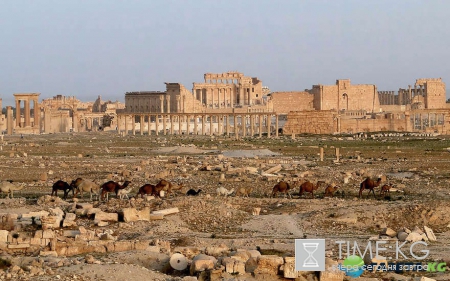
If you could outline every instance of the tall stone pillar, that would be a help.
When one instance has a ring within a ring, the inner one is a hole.
[[[408,85],[408,103],[411,103],[412,99],[412,94],[411,85]]]
[[[198,131],[198,122],[197,117],[198,116],[194,115],[194,128],[193,135],[197,135]]]
[[[162,115],[163,121],[163,135],[167,135],[166,124],[166,120],[167,116],[166,115]]]
[[[142,115],[140,115],[140,135],[143,135],[144,133],[144,126],[145,128],[144,120],[144,116]]]
[[[117,131],[120,136],[121,130],[121,121],[122,117],[121,115],[117,115]]]
[[[242,105],[243,103],[243,87],[241,87],[243,86],[239,87],[239,105]]]
[[[271,136],[271,115],[267,115],[266,123],[267,127],[267,137],[270,138]]]
[[[420,129],[423,130],[424,129],[423,122],[423,118],[422,114],[419,114],[420,122]]]
[[[202,135],[205,135],[205,120],[206,116],[204,115],[202,115]]]
[[[38,129],[38,133],[40,133],[41,132],[40,127],[40,108],[38,103],[38,99],[34,99],[33,101],[34,119],[34,127]]]
[[[180,96],[176,96],[177,104],[177,112],[181,112],[181,100]]]
[[[136,133],[136,117],[135,115],[131,115],[132,119],[132,135],[135,135]]]
[[[16,128],[20,127],[21,117],[20,110],[21,112],[20,105],[21,107],[20,102],[20,101],[18,98],[16,101]]]
[[[170,124],[171,122],[170,130],[170,134],[173,135],[174,133],[174,120],[173,115],[170,115]]]
[[[186,130],[186,134],[189,135],[190,131],[190,115],[187,115],[186,118],[186,122],[187,120],[186,125],[187,129]]]
[[[242,127],[242,133],[245,138],[247,136],[246,123],[247,119],[247,115],[244,114],[241,118],[242,118],[242,123],[241,121]]]
[[[233,90],[231,87],[229,93],[230,91],[230,107],[233,108],[234,108],[234,106],[233,101],[234,103],[233,94],[234,96]]]
[[[30,100],[28,99],[24,101],[24,115],[25,127],[29,127],[31,126],[30,115]]]
[[[221,91],[220,87],[218,90],[217,88],[218,94],[218,100],[217,98],[218,102],[217,101],[218,104],[218,108],[221,108],[221,103],[220,105],[221,101],[220,97]]]
[[[170,107],[171,103],[170,102],[170,95],[166,95],[166,101],[167,109],[167,113],[170,113],[171,112]]]
[[[253,137],[255,132],[254,131],[254,121],[255,115],[250,115],[250,131],[251,137]]]
[[[238,132],[238,128],[237,115],[236,113],[232,114],[234,115],[234,130],[235,138],[238,139],[239,137]]]
[[[263,121],[262,123],[263,119],[261,114],[258,114],[259,131],[259,138],[262,138],[262,134],[263,128],[262,130]]]
[[[125,135],[128,135],[128,128],[127,115],[124,115],[125,130]]]
[[[155,133],[157,137],[159,134],[159,117],[160,116],[156,115],[155,120]]]
[[[222,117],[223,116],[219,115],[215,118],[217,118],[218,128],[218,135],[220,136],[222,133]]]
[[[227,115],[229,114],[225,115],[226,121],[225,119],[226,123],[226,135],[229,136],[230,134],[230,126],[229,115]]]
[[[278,139],[279,134],[278,136],[279,121],[278,115],[275,115],[276,120],[275,127],[275,134]]]
[[[211,93],[211,100],[212,102],[211,101],[212,107],[213,109],[214,107],[214,89],[210,89]]]
[[[214,135],[213,134],[214,129],[213,126],[213,115],[210,115],[210,136]]]
[[[13,113],[12,108],[11,106],[7,106],[6,109],[6,115],[7,121],[6,125],[7,133],[8,135],[12,135],[13,133],[14,122],[13,121]]]
[[[178,124],[179,128],[178,129],[179,135],[182,135],[182,116],[180,115],[178,115]]]
[[[162,95],[159,96],[160,100],[160,113],[164,113],[164,96]]]

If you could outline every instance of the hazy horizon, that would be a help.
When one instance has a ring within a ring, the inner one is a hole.
[[[265,0],[255,1],[177,1],[173,0],[157,1],[74,1],[26,0],[20,1],[3,1],[0,13],[1,35],[0,54],[0,96],[3,100],[3,106],[14,105],[14,93],[41,92],[40,101],[57,95],[74,96],[83,101],[93,101],[100,95],[103,100],[124,101],[124,93],[130,91],[165,91],[164,82],[179,82],[191,91],[193,82],[203,82],[203,74],[238,71],[247,76],[257,77],[273,91],[299,91],[310,88],[315,84],[332,85],[338,79],[350,79],[352,84],[375,84],[379,90],[396,90],[412,85],[419,78],[441,78],[450,86],[449,65],[445,64],[450,57],[447,51],[449,36],[447,11],[450,7],[450,1],[388,1],[384,0],[306,1],[285,0],[278,2]]]

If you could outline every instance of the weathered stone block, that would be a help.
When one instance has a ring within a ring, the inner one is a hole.
[[[426,226],[424,226],[424,228],[426,235],[430,242],[431,241],[436,241],[436,237],[432,229]]]
[[[131,242],[133,241],[118,241],[114,242],[114,251],[118,252],[121,251],[128,251],[133,249],[134,243]]]
[[[124,221],[126,222],[137,221],[141,220],[148,221],[150,220],[150,208],[147,207],[142,210],[138,211],[134,208],[125,208],[123,209],[123,213]]]
[[[280,265],[282,265],[284,261],[283,258],[275,255],[261,255],[257,260],[257,267],[254,272],[256,274],[266,274],[277,275]]]
[[[234,274],[238,274],[242,275],[245,274],[246,270],[245,272],[245,264],[246,266],[245,262],[237,261],[234,264],[233,272]]]
[[[47,230],[43,230],[42,238],[46,239],[55,238],[55,234],[52,230],[48,229]]]
[[[118,214],[116,213],[109,213],[103,212],[99,212],[95,214],[95,221],[112,221],[117,222],[118,220]]]
[[[320,281],[343,281],[344,275],[344,273],[338,272],[321,271],[320,274]]]
[[[74,213],[66,213],[65,215],[65,219],[63,220],[68,221],[72,221],[76,219],[76,214]]]
[[[214,268],[214,264],[212,260],[196,260],[191,263],[190,272],[190,274],[193,275],[197,272],[199,272],[212,269]]]
[[[9,231],[5,230],[0,230],[0,242],[6,242],[8,241],[8,237]]]

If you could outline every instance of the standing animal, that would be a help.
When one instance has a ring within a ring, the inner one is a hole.
[[[314,196],[313,192],[318,189],[320,185],[326,183],[323,181],[317,181],[316,185],[315,185],[309,181],[306,181],[300,185],[299,196],[301,197],[303,193],[304,192],[308,192],[312,194],[312,197],[310,198],[314,198]]]
[[[171,182],[162,179],[156,184],[156,188],[159,196],[159,192],[163,191],[167,192],[166,193],[168,197],[171,193],[173,196],[173,191],[176,190],[181,190],[183,186],[183,184],[174,184]]]
[[[80,178],[76,178],[78,179],[73,180],[70,185],[74,188],[76,189],[74,196],[76,198],[79,192],[82,199],[83,197],[83,192],[89,192],[90,194],[90,200],[92,201],[93,194],[97,197],[99,196],[100,186],[92,181],[87,180]]]
[[[381,187],[380,192],[380,197],[382,193],[384,197],[387,193],[388,194],[390,195],[390,190],[392,187],[392,186],[388,184],[385,184]]]
[[[133,187],[126,187],[128,188],[121,189],[118,191],[118,195],[121,200],[122,200],[126,195],[127,199],[129,199],[128,194],[129,193],[131,192],[132,188]]]
[[[4,182],[0,182],[0,190],[2,193],[6,193],[6,197],[13,199],[13,192],[16,191],[22,190],[24,187],[25,186],[13,184],[12,181],[2,181]]]
[[[334,184],[329,184],[325,189],[324,197],[326,196],[330,196],[332,197],[334,196],[334,192],[338,190],[339,186],[338,186],[333,183]]]
[[[273,188],[273,189],[271,197],[276,197],[276,196],[278,192],[283,193],[284,193],[286,197],[286,193],[290,199],[291,197],[292,199],[291,193],[290,195],[289,191],[291,188],[288,182],[284,181],[280,181],[280,182],[276,184]]]
[[[156,186],[151,184],[146,184],[142,186],[141,186],[138,191],[135,197],[137,199],[140,194],[142,199],[145,195],[152,194],[150,195],[155,195],[156,191],[156,189],[155,191]]]
[[[236,192],[236,196],[238,196],[242,195],[242,197],[249,197],[250,193],[253,191],[253,187],[241,187],[239,188],[238,188]]]
[[[370,192],[372,192],[375,199],[375,195],[374,188],[379,186],[381,182],[381,178],[378,178],[378,180],[376,182],[371,179],[369,178],[371,177],[367,177],[360,185],[359,198],[362,198],[362,194],[363,190],[368,189],[369,191],[367,196],[369,196]]]
[[[226,196],[230,195],[234,192],[234,188],[230,189],[232,190],[227,190],[227,189],[221,186],[222,187],[218,187],[216,190],[218,196],[222,195],[226,197]]]
[[[196,196],[203,190],[199,189],[198,191],[196,191],[193,189],[189,189],[186,194],[188,196]]]
[[[59,190],[63,190],[64,192],[64,194],[63,199],[66,200],[69,192],[72,191],[72,192],[74,196],[74,187],[70,186],[67,182],[60,180],[58,180],[58,181],[54,183],[52,187],[52,191],[51,195],[52,197],[54,193],[56,197],[57,195],[57,191]]]
[[[117,198],[118,196],[118,191],[125,188],[132,182],[128,181],[125,181],[122,186],[117,182],[112,181],[108,181],[101,186],[101,200],[105,200],[104,199],[105,194],[107,194],[111,192],[115,192],[116,196]]]

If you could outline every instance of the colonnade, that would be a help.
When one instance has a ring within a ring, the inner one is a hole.
[[[197,85],[194,85],[193,92],[197,100],[198,100],[208,108],[233,108],[237,105],[252,105],[251,97],[251,93],[254,89],[251,87],[244,87],[246,86],[236,87],[229,86],[223,87],[208,87],[201,84]]]
[[[211,114],[202,113],[182,114],[178,113],[164,114],[138,114],[122,113],[117,116],[118,120],[117,125],[119,134],[127,134],[131,132],[134,136],[137,132],[142,135],[146,133],[149,135],[153,134],[157,135],[161,134],[165,135],[169,134],[220,135],[233,135],[237,137],[253,136],[257,135],[262,138],[263,135],[278,137],[279,122],[278,115],[274,114],[260,113]]]
[[[410,116],[413,127],[413,131],[422,131],[426,129],[426,128],[430,128],[437,127],[438,130],[440,128],[437,126],[444,126],[445,124],[445,113],[420,113],[410,112],[412,113]]]

